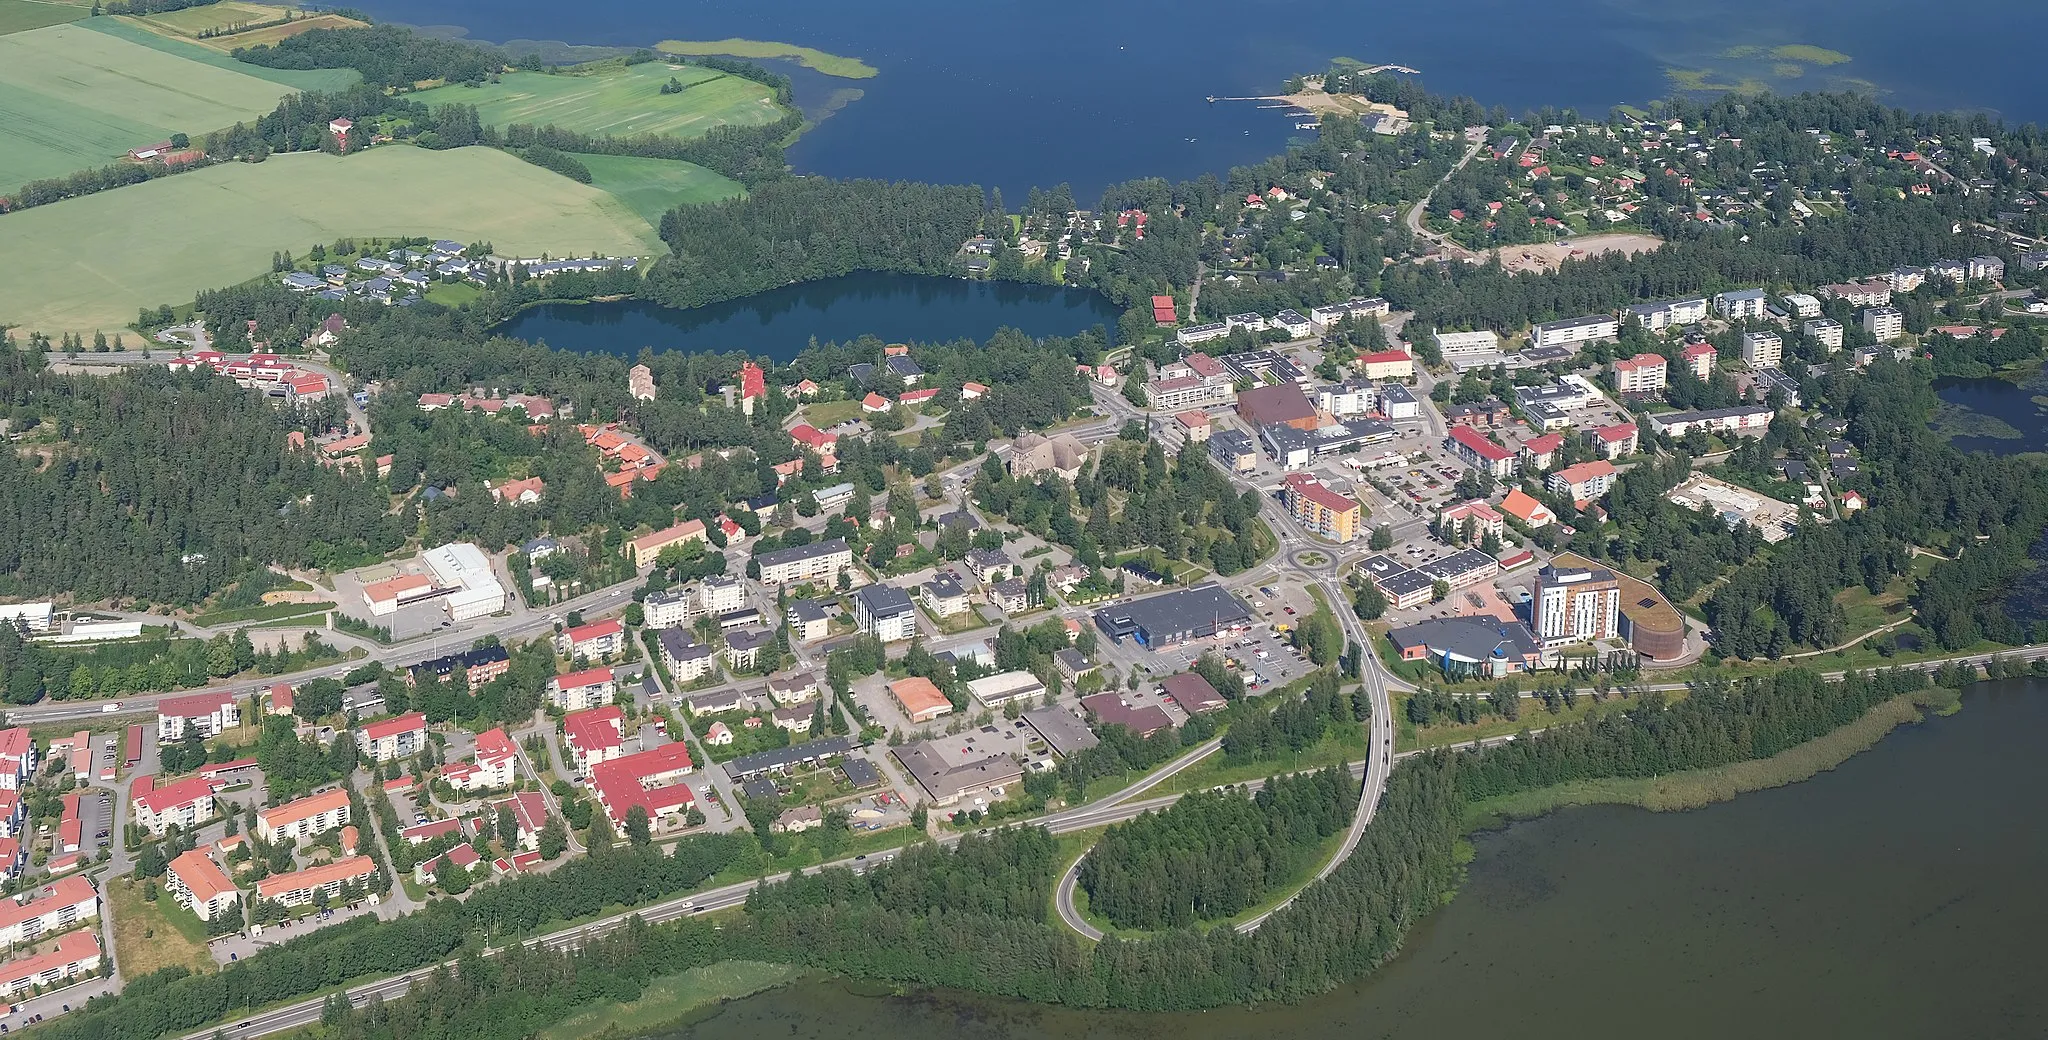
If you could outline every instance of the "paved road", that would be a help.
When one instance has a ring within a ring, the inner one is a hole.
[[[1482,134],[1444,176],[1410,208],[1403,220],[1411,233],[1424,240],[1437,244],[1454,256],[1463,257],[1472,255],[1468,250],[1448,240],[1447,236],[1427,230],[1423,225],[1422,219],[1433,193],[1473,159],[1485,146],[1485,138]]]

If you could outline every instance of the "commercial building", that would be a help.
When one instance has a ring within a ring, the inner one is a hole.
[[[338,787],[326,791],[300,798],[282,805],[259,811],[257,818],[257,833],[264,842],[273,844],[285,839],[299,842],[350,823],[350,806],[348,790]]]
[[[970,799],[980,801],[983,795],[998,800],[1007,785],[1020,780],[1023,774],[1022,766],[1013,755],[1001,752],[987,753],[978,751],[960,737],[907,743],[891,749],[893,755],[924,792],[926,800],[935,806],[948,807]]]
[[[1783,354],[1781,337],[1776,332],[1749,332],[1742,335],[1742,348],[1744,360],[1752,369],[1778,368],[1781,363]]]
[[[364,598],[372,616],[389,616],[401,607],[443,595],[445,591],[436,587],[430,579],[423,575],[401,575],[365,585],[363,589]]]
[[[1557,347],[1615,338],[1619,332],[1619,322],[1613,315],[1598,314],[1538,324],[1531,329],[1530,340],[1534,347]]]
[[[67,929],[82,921],[100,917],[100,896],[90,881],[84,875],[74,874],[58,879],[24,901],[18,898],[0,901],[0,947],[10,947],[33,941],[43,935]]]
[[[1623,572],[1611,572],[1619,587],[1618,606],[1619,620],[1615,630],[1634,652],[1655,660],[1668,661],[1682,657],[1685,652],[1685,620],[1665,597],[1652,586]],[[1562,570],[1599,569],[1597,564],[1573,553],[1559,553],[1551,560],[1551,567]]]
[[[1820,300],[1814,296],[1802,293],[1789,293],[1780,297],[1781,301],[1794,317],[1802,319],[1819,318],[1822,308]]]
[[[1569,497],[1576,503],[1589,503],[1604,495],[1611,486],[1617,471],[1613,464],[1604,460],[1594,460],[1576,464],[1551,473],[1546,480],[1546,487],[1551,493]]]
[[[1516,455],[1472,427],[1460,425],[1451,427],[1444,446],[1468,465],[1497,478],[1511,476],[1516,470]]]
[[[1331,490],[1314,476],[1306,473],[1289,473],[1283,479],[1283,496],[1285,504],[1297,524],[1318,537],[1347,544],[1358,536],[1363,516],[1362,506],[1355,500]]]
[[[1767,294],[1762,288],[1719,293],[1713,299],[1713,311],[1721,317],[1730,320],[1759,319],[1766,315]]]
[[[351,856],[338,860],[321,864],[292,873],[271,876],[256,882],[257,899],[277,902],[287,907],[316,902],[322,895],[330,903],[340,901],[342,886],[349,885],[367,888],[376,873],[375,863],[367,856]]]
[[[1436,660],[1448,678],[1499,678],[1537,668],[1541,661],[1541,650],[1525,626],[1486,615],[1429,619],[1388,633],[1389,642],[1403,660]]]
[[[837,538],[758,554],[753,558],[759,572],[759,580],[765,584],[774,585],[807,582],[833,582],[841,572],[852,568],[852,551],[844,539]]]
[[[878,583],[861,588],[854,596],[854,616],[858,630],[876,637],[885,643],[910,639],[916,634],[916,615],[914,607],[908,595],[896,587]]]
[[[623,650],[625,645],[625,627],[619,619],[606,619],[570,628],[555,638],[557,651],[571,658],[597,659]]]
[[[159,744],[172,744],[183,739],[188,729],[195,730],[201,738],[212,739],[227,729],[238,727],[241,723],[241,706],[232,693],[221,691],[166,698],[157,705],[157,731]]]
[[[1017,670],[971,680],[966,684],[973,699],[988,709],[999,710],[1011,703],[1029,701],[1046,693],[1046,685],[1029,671]]]
[[[173,825],[187,831],[212,818],[216,812],[215,793],[220,785],[209,779],[195,776],[176,781],[160,787],[155,785],[153,778],[145,777],[132,782],[131,815],[135,823],[159,838]]]
[[[922,723],[950,713],[954,710],[951,702],[930,679],[919,676],[912,676],[889,684],[890,693],[913,724]]]
[[[1498,573],[1498,562],[1491,556],[1476,548],[1464,548],[1415,568],[1417,573],[1431,581],[1443,581],[1453,590],[1462,588],[1491,579]]]
[[[605,666],[559,675],[550,681],[547,690],[549,704],[565,711],[578,711],[610,703],[617,689],[611,670]]]
[[[1345,422],[1337,422],[1307,430],[1290,425],[1276,424],[1259,427],[1259,438],[1275,461],[1284,468],[1300,468],[1319,458],[1394,440],[1397,434],[1390,426],[1376,420],[1360,418]]]
[[[97,977],[102,962],[102,947],[97,931],[81,930],[60,937],[51,949],[43,953],[0,965],[0,994],[10,999],[39,990],[48,990],[72,982]]]
[[[498,580],[487,556],[473,543],[458,542],[427,549],[421,559],[439,587],[452,590],[444,598],[451,620],[462,621],[490,615],[504,609],[507,599],[505,588]]]
[[[426,745],[427,731],[424,715],[418,711],[365,725],[358,733],[358,749],[373,761],[382,762],[402,759],[417,753]]]
[[[1419,417],[1419,404],[1411,392],[1404,386],[1397,384],[1387,384],[1381,388],[1379,409],[1385,418],[1391,420],[1415,419]]]
[[[1695,427],[1718,433],[1751,433],[1760,434],[1766,430],[1775,413],[1767,404],[1687,412],[1651,413],[1648,417],[1654,432],[1680,438]]]
[[[1649,394],[1661,391],[1667,384],[1667,361],[1662,355],[1645,352],[1630,358],[1616,359],[1611,366],[1616,391],[1623,394]]]
[[[1257,443],[1244,431],[1233,429],[1218,429],[1212,433],[1207,442],[1210,456],[1229,473],[1246,473],[1255,468],[1258,460]]]
[[[1360,570],[1395,609],[1409,609],[1427,602],[1431,599],[1434,580],[1386,554],[1374,554],[1359,563]]]
[[[1255,428],[1271,424],[1285,424],[1304,430],[1313,430],[1319,423],[1315,407],[1299,387],[1291,383],[1281,383],[1273,385],[1256,387],[1244,391],[1237,396],[1236,409],[1239,416],[1249,425]]]
[[[1900,310],[1887,306],[1866,308],[1861,313],[1862,328],[1880,342],[1886,342],[1903,335],[1903,315]]]
[[[1620,633],[1620,585],[1614,574],[1605,568],[1577,567],[1563,568],[1553,565],[1539,570],[1534,608],[1534,628],[1545,648],[1599,639],[1612,639]]]
[[[1254,616],[1249,607],[1216,583],[1206,583],[1096,610],[1093,619],[1098,628],[1118,644],[1130,637],[1149,649],[1158,650],[1250,626]]]
[[[1132,705],[1120,692],[1108,691],[1081,698],[1080,703],[1084,711],[1100,726],[1121,726],[1140,738],[1150,737],[1154,733],[1173,728],[1172,719],[1163,709],[1155,705]]]
[[[1068,757],[1099,744],[1099,739],[1082,718],[1069,708],[1056,705],[1022,712],[1021,717],[1054,753],[1062,757]]]
[[[1175,332],[1176,343],[1184,348],[1213,340],[1227,338],[1231,332],[1231,327],[1225,322],[1215,322],[1181,327]]]

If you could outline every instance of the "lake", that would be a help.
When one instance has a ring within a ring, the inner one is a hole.
[[[585,304],[549,304],[527,309],[500,328],[498,333],[579,352],[609,352],[633,358],[643,347],[690,352],[745,351],[753,355],[788,362],[815,340],[845,342],[870,334],[892,342],[935,342],[965,338],[981,342],[1006,325],[1037,337],[1074,335],[1100,323],[1113,336],[1120,309],[1093,290],[925,276],[858,273],[837,278],[780,288],[720,304],[680,311],[640,300]]]
[[[1938,379],[1933,386],[1940,401],[1933,422],[1934,428],[1960,449],[2001,455],[2048,451],[2048,373],[2038,369],[2023,381],[1996,377]]]
[[[2039,985],[2039,938],[2048,922],[2048,769],[2036,746],[2048,726],[2048,683],[2018,681],[1972,686],[1959,715],[1897,730],[1874,749],[1813,780],[1688,813],[1658,814],[1615,806],[1569,810],[1479,837],[1469,881],[1457,898],[1415,933],[1404,955],[1363,984],[1303,1004],[1180,1016],[1081,1012],[950,993],[866,997],[835,981],[813,981],[739,1001],[661,1040],[1077,1040],[1286,1040],[1502,1037],[1571,1040],[1724,1040],[1729,1037],[2037,1038],[2048,1034],[2048,991]]]
[[[538,0],[357,0],[374,17],[424,26],[448,26],[483,40],[532,39],[633,47],[668,39],[752,38],[791,42],[862,58],[881,70],[876,79],[832,82],[865,95],[805,135],[790,152],[797,169],[813,172],[999,186],[1019,204],[1025,188],[1070,182],[1085,206],[1105,184],[1142,176],[1189,177],[1274,155],[1295,132],[1296,117],[1247,102],[1207,103],[1207,96],[1248,97],[1275,93],[1289,75],[1322,70],[1334,56],[1415,66],[1431,89],[1521,111],[1548,105],[1595,113],[1668,95],[1680,83],[1764,86],[1784,90],[1855,88],[1880,92],[1889,103],[1920,110],[1985,109],[2017,121],[2048,121],[2048,96],[2038,86],[2038,42],[2048,31],[2048,5],[2034,0],[1982,0],[1964,18],[1930,17],[1924,5],[1843,0],[1722,0],[1696,5],[1647,0],[1560,0],[1538,5],[1489,0],[1404,4],[1333,0],[1127,0],[1111,8],[1063,3],[962,5],[931,0],[876,0],[860,4],[791,0],[768,5],[655,3],[648,0],[591,0],[571,5]],[[813,77],[799,77],[799,91],[813,91]]]

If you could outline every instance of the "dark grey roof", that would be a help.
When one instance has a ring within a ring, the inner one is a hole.
[[[741,628],[725,633],[725,641],[728,647],[737,651],[753,650],[771,641],[774,637],[773,633],[766,629]]]
[[[926,583],[924,587],[929,590],[933,598],[950,599],[965,595],[965,590],[958,581],[950,577],[941,575]]]
[[[856,746],[848,736],[833,736],[788,747],[772,749],[732,759],[724,765],[728,775],[740,780],[773,770],[785,769],[790,766],[839,756],[850,751]]]
[[[817,601],[809,599],[797,599],[789,602],[786,613],[797,622],[806,623],[829,619],[832,613]]]
[[[761,567],[766,567],[798,561],[813,559],[849,550],[847,542],[843,539],[831,539],[757,554],[755,558]]]
[[[924,371],[915,360],[906,355],[898,355],[887,358],[885,364],[892,373],[900,377],[911,377],[924,375]]]
[[[1046,742],[1054,752],[1064,757],[1097,745],[1100,741],[1090,727],[1069,708],[1054,706],[1025,711],[1021,716]]]
[[[1519,623],[1505,622],[1486,616],[1431,619],[1390,632],[1389,637],[1398,647],[1427,646],[1433,654],[1449,654],[1455,658],[1470,662],[1484,662],[1498,655],[1518,658],[1538,653],[1540,649],[1530,631]]]
[[[881,777],[877,769],[867,759],[856,757],[845,757],[840,763],[840,767],[850,785],[856,788],[863,788],[875,786],[881,783]]]
[[[1193,632],[1212,632],[1217,628],[1251,620],[1251,609],[1215,582],[1197,586],[1175,590],[1128,603],[1103,608],[1095,613],[1097,622],[1112,630],[1143,630],[1156,636],[1170,636]]]
[[[1418,572],[1432,579],[1450,580],[1471,571],[1497,565],[1494,558],[1475,548],[1465,548],[1417,568]]]
[[[762,801],[773,799],[780,795],[773,781],[763,777],[748,780],[740,785],[741,797],[748,799]]]
[[[871,616],[889,617],[911,610],[912,606],[910,598],[903,590],[890,585],[878,583],[864,587],[854,594]]]

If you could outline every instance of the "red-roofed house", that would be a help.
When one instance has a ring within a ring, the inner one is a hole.
[[[835,435],[820,430],[806,423],[801,423],[790,429],[790,435],[794,442],[821,454],[835,452],[837,439]]]
[[[924,404],[939,395],[939,390],[935,388],[926,388],[917,390],[908,391],[901,395],[898,400],[900,404],[907,406],[914,406]]]
[[[432,392],[421,394],[418,400],[418,408],[422,411],[433,411],[452,406],[455,401],[455,395],[447,393]]]
[[[1177,308],[1174,298],[1170,295],[1153,295],[1152,300],[1152,306],[1155,322],[1159,326],[1171,325],[1177,322]]]
[[[807,399],[816,395],[820,389],[819,384],[807,377],[793,386],[789,387],[786,392],[788,396],[801,399]]]
[[[1521,446],[1520,451],[1523,461],[1522,469],[1528,472],[1538,472],[1548,469],[1554,464],[1557,452],[1564,444],[1564,433],[1552,432],[1529,440]]]
[[[449,818],[430,822],[402,829],[398,835],[410,845],[420,845],[445,835],[462,831],[462,823],[459,819]]]
[[[1484,500],[1476,499],[1465,502],[1449,505],[1440,510],[1438,517],[1438,529],[1462,535],[1465,522],[1469,519],[1473,524],[1472,538],[1476,540],[1487,534],[1498,536],[1503,533],[1505,524],[1503,516]]]
[[[1484,434],[1469,426],[1452,426],[1445,446],[1467,464],[1498,478],[1512,475],[1516,468],[1516,456]]]
[[[1635,453],[1639,445],[1639,427],[1634,423],[1619,423],[1587,431],[1586,435],[1589,442],[1603,458],[1611,460]]]
[[[564,735],[574,769],[578,775],[588,776],[594,766],[620,756],[623,731],[623,712],[618,706],[609,705],[567,715],[563,721]]]
[[[131,800],[132,819],[152,835],[160,837],[173,825],[189,830],[215,816],[215,794],[220,782],[193,776],[159,787],[154,786],[135,795]],[[138,780],[136,786],[139,790],[142,783]]]
[[[72,875],[55,881],[24,902],[0,899],[0,947],[9,947],[34,940],[42,935],[69,928],[78,922],[98,918],[100,914],[99,893],[84,875]]]
[[[344,884],[366,885],[375,875],[375,863],[366,856],[355,856],[318,865],[293,873],[271,876],[256,882],[257,899],[276,901],[288,907],[314,902],[317,893],[324,893],[329,901],[337,901]]]
[[[179,905],[191,911],[203,921],[210,921],[232,909],[239,900],[239,892],[227,875],[204,850],[194,849],[181,854],[168,865],[165,877],[165,888]]]
[[[556,640],[558,650],[571,657],[594,659],[620,650],[624,644],[624,626],[619,619],[606,619],[565,630]],[[701,534],[702,521],[695,521]]]
[[[893,406],[889,400],[874,392],[870,392],[862,399],[862,410],[867,413],[878,413],[887,411]]]
[[[960,393],[960,399],[964,401],[978,398],[988,393],[989,388],[984,384],[969,381],[963,384]]]
[[[440,869],[440,864],[444,859],[450,866],[465,872],[472,871],[481,860],[480,854],[468,843],[463,843],[452,848],[428,861],[416,863],[414,881],[422,886],[432,883]]]
[[[513,783],[516,750],[503,728],[494,728],[478,735],[475,744],[475,761],[470,763],[459,763],[443,769],[443,778],[457,790],[465,792],[509,787]]]
[[[418,752],[426,743],[427,733],[424,715],[418,711],[408,714],[368,724],[359,731],[358,748],[374,761],[381,762],[405,758]]]
[[[591,773],[591,786],[598,800],[615,826],[624,826],[629,811],[636,806],[645,810],[651,826],[659,827],[679,821],[693,803],[694,797],[688,785],[679,781],[694,769],[686,744],[677,742],[608,761],[594,766]]]
[[[295,699],[295,690],[289,683],[277,683],[269,687],[266,715],[290,715],[294,713]]]
[[[750,361],[743,363],[740,373],[740,401],[743,414],[751,416],[755,409],[755,403],[766,396],[765,374],[761,368]]]
[[[27,779],[33,775],[37,766],[36,748],[29,730],[24,727],[15,727],[0,731],[0,789],[11,790],[24,786]]]
[[[539,477],[535,476],[520,480],[504,482],[490,489],[492,494],[499,503],[518,504],[532,504],[538,502],[545,491],[545,482]]]
[[[323,399],[329,394],[331,387],[326,376],[315,373],[295,373],[286,382],[286,399],[288,403],[309,403]]]
[[[202,737],[213,738],[225,730],[241,725],[240,707],[232,693],[222,691],[196,694],[166,699],[158,704],[158,736],[160,744],[174,743],[182,739],[188,727],[195,728]]]
[[[583,711],[611,703],[617,688],[611,670],[605,666],[560,675],[551,680],[548,689],[549,703],[565,711]]]
[[[1499,511],[1507,516],[1512,517],[1531,529],[1540,529],[1557,521],[1553,511],[1538,500],[1516,487],[1510,491],[1500,503]]]
[[[517,834],[508,842],[522,849],[531,850],[537,848],[539,834],[547,820],[545,800],[539,792],[525,791],[493,804],[493,810],[509,808],[515,818]]]
[[[1617,470],[1611,463],[1604,460],[1595,460],[1572,465],[1549,475],[1546,486],[1553,494],[1568,495],[1581,507],[1604,495],[1611,486]]]

